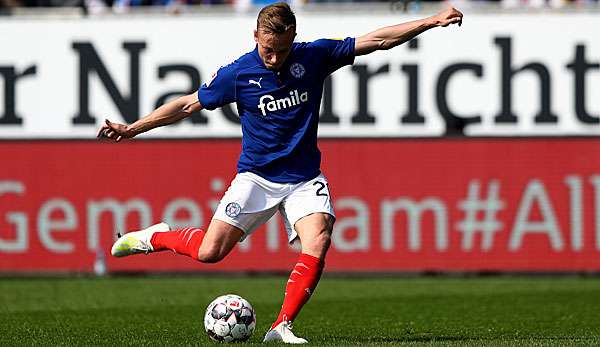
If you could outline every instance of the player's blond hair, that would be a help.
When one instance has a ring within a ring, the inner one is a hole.
[[[281,34],[293,30],[295,33],[296,23],[295,15],[288,4],[284,2],[278,2],[265,7],[259,12],[257,20],[257,30],[261,30],[266,33],[273,34]]]

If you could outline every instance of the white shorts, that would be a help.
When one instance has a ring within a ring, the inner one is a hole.
[[[321,174],[312,180],[294,184],[274,183],[250,172],[238,173],[221,200],[212,219],[220,220],[239,228],[245,233],[242,240],[267,221],[279,210],[283,218],[288,237],[290,243],[298,236],[294,226],[299,219],[313,213],[326,213],[335,216],[326,178]]]

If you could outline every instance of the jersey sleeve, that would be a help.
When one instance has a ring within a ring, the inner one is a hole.
[[[355,38],[348,37],[344,39],[321,39],[313,42],[314,47],[318,48],[325,56],[323,58],[325,73],[330,74],[344,66],[353,64],[355,56]]]
[[[236,101],[236,83],[237,71],[235,63],[219,68],[213,75],[209,81],[203,84],[198,91],[198,99],[203,108],[211,110]]]

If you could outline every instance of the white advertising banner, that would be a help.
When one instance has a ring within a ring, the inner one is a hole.
[[[463,26],[434,29],[399,47],[357,58],[353,66],[340,69],[326,84],[322,105],[320,137],[502,136],[581,136],[600,135],[600,37],[598,33],[599,14],[466,14]],[[256,18],[252,15],[221,15],[118,17],[75,19],[8,19],[0,21],[0,139],[71,138],[92,138],[104,117],[119,122],[133,122],[170,98],[195,91],[215,70],[254,48],[253,33]],[[411,16],[394,14],[361,15],[303,14],[298,15],[298,41],[308,41],[326,37],[359,36],[380,27],[415,19]],[[168,138],[239,137],[241,133],[234,105],[213,111],[202,111],[179,124],[149,132],[143,137]]]

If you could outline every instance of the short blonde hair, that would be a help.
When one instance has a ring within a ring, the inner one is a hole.
[[[295,33],[296,23],[295,15],[288,4],[284,2],[278,2],[265,7],[259,12],[257,20],[257,30],[261,30],[266,33],[275,34],[281,34],[293,29]]]

